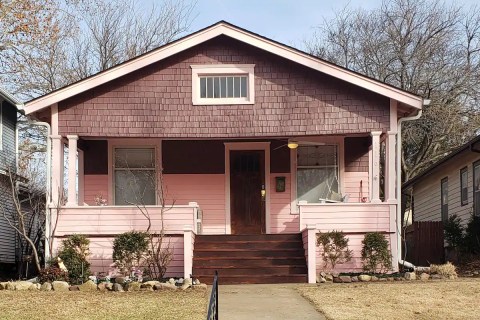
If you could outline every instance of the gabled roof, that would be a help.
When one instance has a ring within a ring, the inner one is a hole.
[[[407,181],[402,185],[402,189],[407,188],[411,186],[433,171],[438,167],[443,164],[454,158],[465,151],[470,150],[470,151],[480,153],[480,134],[466,143],[456,148],[443,158],[436,162],[419,174],[413,178]]]
[[[17,100],[14,96],[5,90],[0,87],[0,98],[2,98],[1,100],[7,101],[8,102],[14,106],[17,110],[18,111],[23,113],[22,104],[21,102]]]
[[[299,50],[243,29],[224,21],[221,21],[215,24],[153,50],[116,66],[91,76],[45,95],[32,100],[25,104],[25,113],[29,114],[43,109],[61,101],[147,66],[195,46],[219,36],[224,35],[250,45],[326,74],[390,98],[416,109],[421,109],[423,102],[422,98],[411,93],[336,65]]]

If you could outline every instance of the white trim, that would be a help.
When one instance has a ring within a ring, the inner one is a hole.
[[[192,73],[192,101],[193,105],[225,105],[254,104],[255,100],[255,95],[254,64],[214,64],[210,65],[191,65]],[[200,98],[200,76],[213,76],[217,75],[228,76],[247,76],[248,81],[247,96],[246,98]]]
[[[3,130],[4,129],[3,122],[3,100],[0,100],[0,151],[3,151],[3,139],[4,135]],[[18,163],[17,164],[18,166]]]
[[[25,105],[25,113],[30,114],[73,96],[125,75],[202,43],[219,36],[224,35],[282,57],[289,60],[366,89],[396,100],[402,103],[418,109],[422,108],[423,102],[422,98],[399,89],[332,64],[286,46],[264,38],[252,33],[238,28],[225,22],[221,22],[189,36],[183,38],[105,71],[53,92],[30,102]]]
[[[270,142],[226,142],[225,144],[225,205],[226,217],[225,221],[226,227],[226,234],[231,234],[231,218],[230,195],[230,151],[235,150],[263,150],[265,153],[264,163],[265,177],[265,188],[266,192],[265,207],[265,230],[266,234],[271,234],[270,225],[271,225],[270,206]]]

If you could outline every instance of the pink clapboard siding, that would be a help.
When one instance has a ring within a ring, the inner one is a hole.
[[[166,186],[169,200],[174,201],[176,205],[188,204],[190,202],[197,202],[202,213],[202,234],[226,234],[226,228],[225,188],[225,174],[165,174],[163,178]]]
[[[344,172],[343,178],[344,180],[344,187],[343,194],[347,195],[348,193],[349,197],[348,202],[362,202],[362,198],[364,198],[368,201],[370,201],[369,190],[369,172]]]
[[[89,205],[95,205],[95,197],[101,196],[105,199],[109,199],[108,192],[108,175],[84,175],[84,202]]]
[[[89,261],[91,264],[91,272],[94,274],[102,272],[107,274],[114,270],[112,258],[113,244],[113,237],[107,237],[93,237],[89,238],[90,242],[90,250]],[[167,268],[166,277],[183,277],[184,252],[183,247],[183,235],[181,236],[170,236],[165,238],[163,247],[168,248],[173,252],[173,259]],[[58,251],[62,239],[57,238],[54,243],[54,254]]]
[[[118,234],[133,230],[146,230],[148,225],[147,220],[140,210],[135,207],[91,206],[91,207],[80,206],[78,207],[65,207],[61,209],[56,231],[57,236],[75,234],[92,234],[99,235]],[[195,227],[196,225],[195,220],[197,207],[191,206],[179,206],[177,205],[168,209],[164,214],[164,232],[171,234],[183,234],[184,226],[189,225]],[[151,231],[161,230],[161,208],[153,206],[147,208],[152,224]]]
[[[271,173],[270,204],[270,233],[297,233],[299,230],[299,219],[298,215],[291,215],[291,177],[290,173]],[[275,179],[278,176],[282,176],[286,178],[286,185],[285,192],[276,192]]]

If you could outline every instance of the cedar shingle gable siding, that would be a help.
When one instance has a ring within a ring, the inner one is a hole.
[[[256,137],[358,133],[389,129],[389,102],[387,98],[302,66],[227,37],[221,36],[159,62],[59,103],[59,131],[61,135],[76,134],[83,136],[106,136],[184,138]],[[192,106],[192,89],[192,64],[255,64],[255,105]]]

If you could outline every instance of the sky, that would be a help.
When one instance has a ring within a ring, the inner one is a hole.
[[[288,45],[303,49],[303,41],[311,37],[315,27],[319,25],[323,20],[333,18],[335,13],[348,5],[352,8],[372,9],[380,6],[382,0],[258,0],[197,0],[195,11],[196,16],[191,27],[191,31],[196,31],[219,21],[224,20],[243,28]],[[447,0],[447,3],[455,3],[470,6],[479,0]]]

